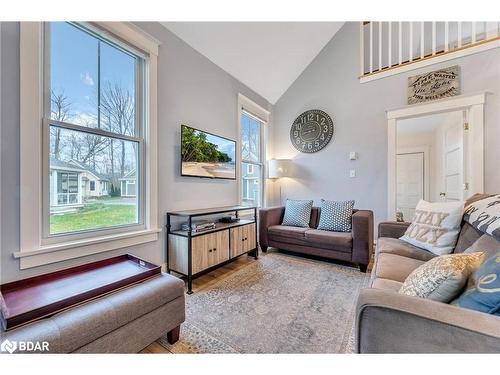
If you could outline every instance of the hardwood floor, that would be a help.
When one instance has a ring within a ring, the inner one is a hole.
[[[201,289],[208,288],[212,285],[220,280],[220,279],[230,275],[235,272],[243,268],[250,263],[257,261],[251,256],[242,256],[237,259],[223,266],[212,271],[193,280],[193,292],[195,293]],[[156,342],[154,342],[142,350],[140,353],[147,354],[172,354],[168,350]],[[260,253],[259,256],[265,256],[265,254]]]

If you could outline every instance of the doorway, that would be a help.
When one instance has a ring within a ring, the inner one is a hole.
[[[397,218],[402,221],[411,221],[417,203],[421,198],[431,202],[444,201],[461,201],[476,193],[483,193],[484,185],[484,106],[486,93],[458,96],[427,103],[412,105],[387,112],[388,124],[388,220]]]

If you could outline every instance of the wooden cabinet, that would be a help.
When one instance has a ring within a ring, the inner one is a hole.
[[[229,259],[229,234],[227,230],[217,232],[195,237],[192,240],[192,269],[193,273],[197,273],[223,262]]]
[[[197,209],[171,212],[167,212],[167,247],[166,251],[167,259],[167,272],[173,271],[186,277],[188,286],[187,294],[192,294],[192,279],[206,271],[244,254],[248,254],[258,258],[258,254],[256,234],[257,207],[232,206],[208,209]],[[217,215],[225,213],[233,213],[237,218],[240,211],[246,211],[245,217],[233,222],[217,222],[216,227],[202,232],[189,231],[184,229],[179,223],[172,225],[172,217],[184,218],[182,223],[188,228],[200,217]],[[253,210],[253,217],[247,212]],[[174,227],[181,228],[173,230]]]
[[[192,237],[192,274],[195,274],[225,261],[229,259],[229,230],[225,230],[217,232]],[[169,234],[170,260],[169,258],[170,268],[184,274],[188,274],[188,238]]]
[[[255,224],[249,224],[247,225],[241,226],[230,229],[231,247],[231,258],[236,257],[244,253],[248,252],[256,247],[255,236],[255,232],[256,228]]]

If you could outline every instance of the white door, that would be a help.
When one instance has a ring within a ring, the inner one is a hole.
[[[444,191],[440,192],[441,198],[446,201],[461,201],[464,197],[464,141],[462,121],[447,126],[444,130],[443,161],[443,183]]]
[[[403,213],[403,220],[407,222],[411,221],[413,217],[417,203],[424,197],[424,152],[418,152],[416,153],[405,153],[397,155],[397,211]]]

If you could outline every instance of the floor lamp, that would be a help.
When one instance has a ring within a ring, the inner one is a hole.
[[[290,177],[291,167],[291,160],[287,159],[272,159],[268,161],[268,178],[273,179],[278,179],[284,177]],[[279,200],[280,206],[282,203],[282,188],[280,182],[279,189]]]

